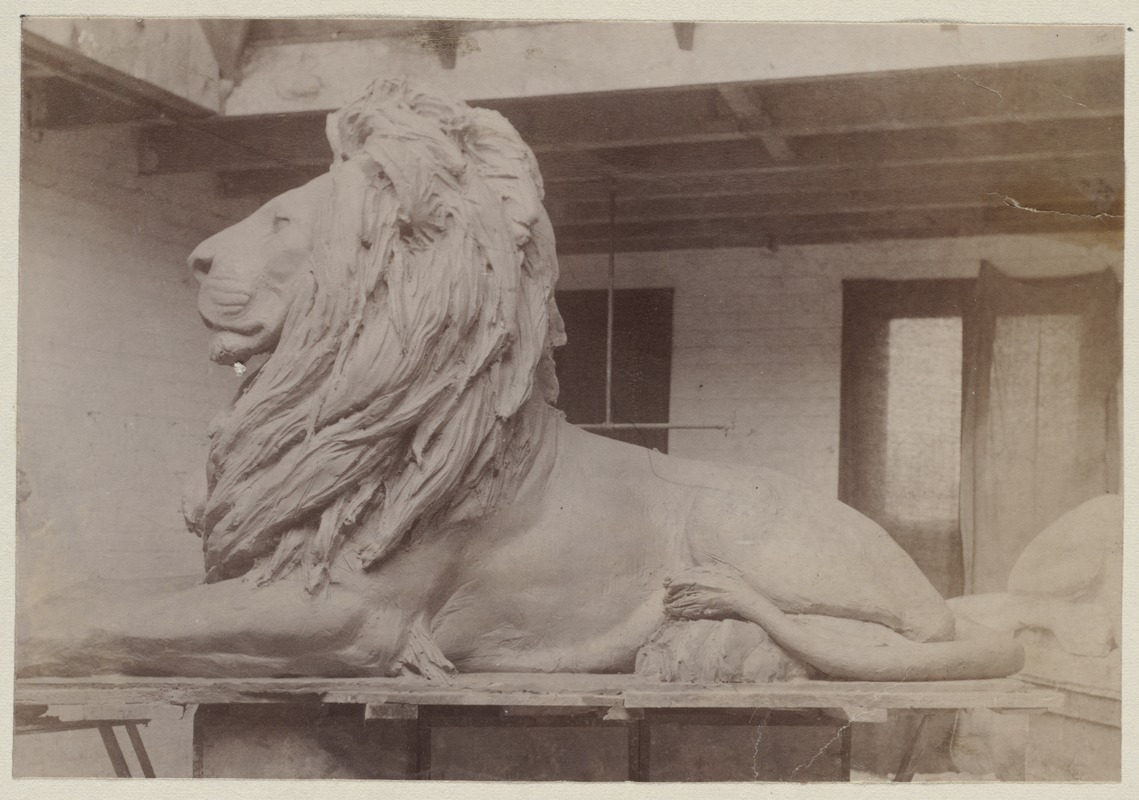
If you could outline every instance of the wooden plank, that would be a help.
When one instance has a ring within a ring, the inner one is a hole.
[[[759,686],[743,685],[691,688],[678,685],[665,685],[649,690],[628,690],[623,693],[626,708],[769,708],[773,709],[859,707],[870,709],[910,708],[925,709],[995,708],[1020,709],[1052,708],[1062,700],[1055,693],[1045,690],[1026,689],[1020,682],[1010,679],[1005,680],[897,683],[851,682],[847,683],[816,681]]]
[[[391,703],[372,703],[365,703],[364,720],[371,720],[377,719],[384,720],[413,720],[418,718],[418,706],[405,704]]]
[[[128,703],[241,703],[296,702],[421,705],[487,705],[529,707],[571,706],[645,708],[929,708],[996,708],[1015,709],[1056,708],[1063,698],[1054,691],[1029,687],[1015,679],[900,683],[807,681],[781,684],[700,686],[688,684],[664,684],[629,675],[540,674],[462,674],[443,684],[420,679],[398,678],[345,679],[137,679],[115,678],[63,679],[23,679],[16,682],[15,701],[22,704],[73,705]]]

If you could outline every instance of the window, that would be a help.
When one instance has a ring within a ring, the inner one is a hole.
[[[671,374],[673,289],[632,289],[616,291],[614,297],[612,394],[612,421],[618,423],[668,423],[669,403]],[[581,425],[599,424],[605,422],[605,397],[607,292],[603,290],[557,291],[556,299],[565,323],[568,343],[554,352],[560,389],[558,407],[565,411],[569,422]],[[619,440],[667,452],[668,430],[618,430],[598,432]]]
[[[881,524],[901,545],[945,597],[961,594],[964,580],[959,516],[964,322],[963,310],[972,290],[973,281],[848,281],[844,283],[842,391],[842,416],[840,432],[840,498]]]

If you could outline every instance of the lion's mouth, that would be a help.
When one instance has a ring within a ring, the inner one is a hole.
[[[216,329],[210,343],[210,359],[216,363],[228,366],[238,362],[243,362],[257,355],[270,351],[276,344],[277,336],[263,326],[257,326],[250,333],[229,329]]]

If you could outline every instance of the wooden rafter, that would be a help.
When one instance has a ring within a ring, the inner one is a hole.
[[[692,51],[694,48],[694,40],[696,25],[694,22],[674,22],[673,25],[674,34],[679,48],[685,51]]]
[[[747,88],[739,86],[721,86],[718,91],[720,96],[726,104],[743,132],[753,133],[763,145],[770,157],[777,162],[787,162],[794,159],[794,154],[784,135],[779,131],[768,113],[762,108],[753,95]]]

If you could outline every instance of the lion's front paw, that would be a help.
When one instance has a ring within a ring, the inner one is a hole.
[[[752,592],[738,572],[727,566],[695,567],[685,570],[666,582],[665,606],[668,613],[675,617],[686,619],[719,619],[739,617],[743,599]]]

